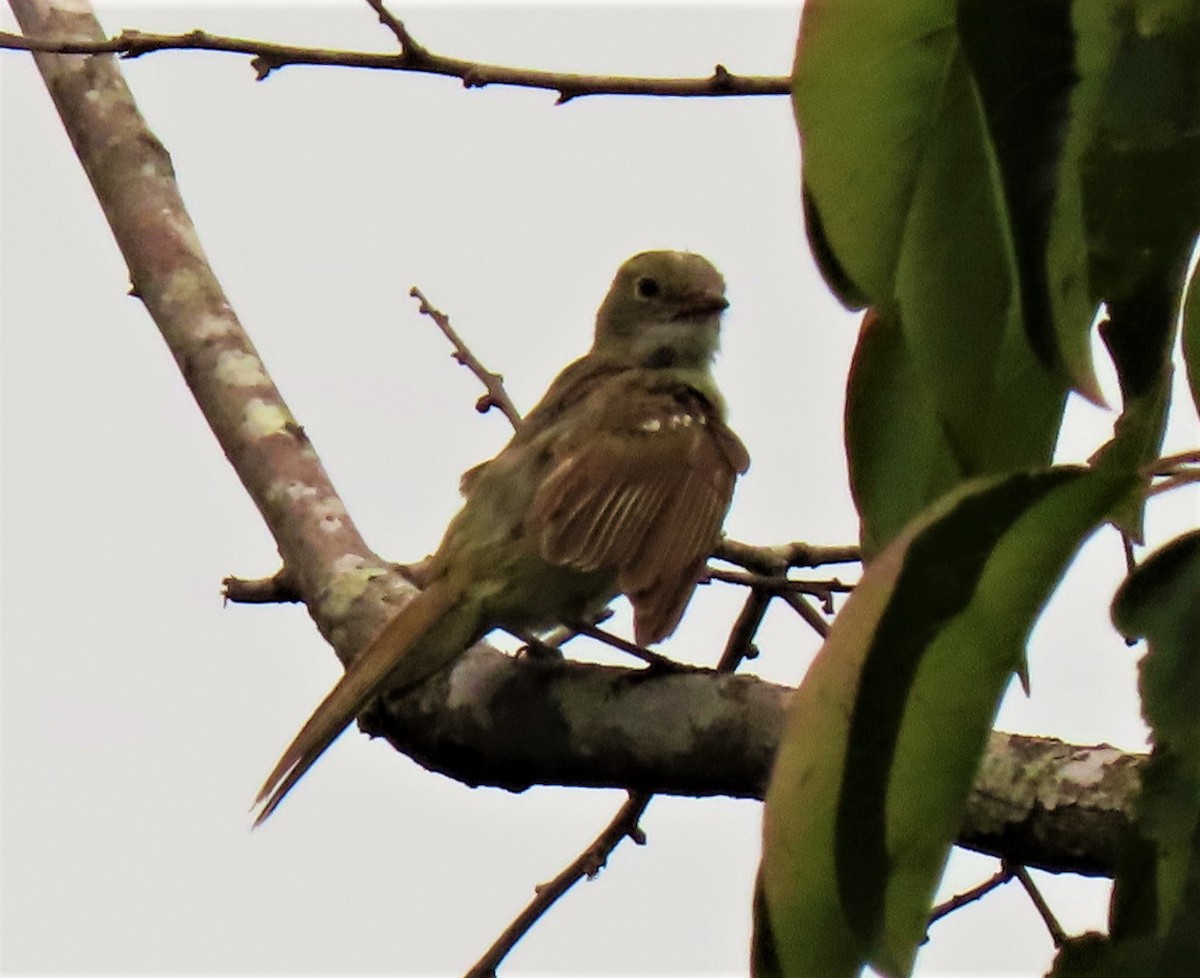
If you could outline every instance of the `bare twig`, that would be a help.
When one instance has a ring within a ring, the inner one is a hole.
[[[1044,923],[1056,948],[1060,948],[1068,939],[1066,934],[1033,881],[1025,867],[1017,865],[1011,867],[1012,874],[1019,881],[1026,891]]]
[[[1177,488],[1184,485],[1200,482],[1200,469],[1184,468],[1178,470],[1167,476],[1161,481],[1152,486],[1146,493],[1146,497],[1152,497]]]
[[[539,636],[535,636],[528,634],[519,634],[515,636],[525,643],[527,647],[526,651],[536,654],[534,650],[539,647],[561,653],[561,647],[582,634],[576,626],[562,624]],[[600,612],[591,624],[596,627],[611,618],[616,612],[610,607]],[[518,657],[522,652],[518,651]]]
[[[583,877],[593,878],[604,866],[610,853],[628,836],[641,846],[646,840],[637,823],[654,795],[647,790],[630,790],[626,801],[607,827],[572,863],[550,882],[537,887],[535,897],[468,972],[466,978],[494,978],[496,968],[517,943],[552,905]],[[716,671],[731,674],[753,649],[753,637],[762,620],[771,595],[759,590],[752,590],[732,632]],[[577,633],[600,639],[641,657],[652,656],[648,661],[680,669],[679,664],[590,626],[576,629]]]
[[[388,10],[382,0],[366,0],[367,4],[377,13],[380,23],[387,27],[396,38],[404,54],[415,62],[429,58],[429,52],[411,36],[405,25]]]
[[[649,792],[631,791],[626,802],[602,832],[580,855],[552,880],[537,887],[534,898],[467,973],[467,978],[492,978],[498,965],[541,916],[576,883],[585,877],[594,878],[604,866],[609,855],[624,838],[630,838],[638,845],[645,845],[645,837],[638,825],[640,818],[652,797]]]
[[[820,546],[799,542],[770,546],[756,546],[725,538],[712,555],[719,559],[757,573],[777,576],[793,566],[809,568],[835,563],[851,563],[861,561],[861,550],[855,546]]]
[[[1159,480],[1144,490],[1147,498],[1169,491],[1183,485],[1200,482],[1200,448],[1190,450],[1158,459],[1145,466],[1142,471],[1147,478]]]
[[[790,606],[824,639],[829,634],[830,626],[820,613],[810,605],[804,596],[791,591],[782,591],[778,596]]]
[[[400,53],[377,53],[296,46],[211,34],[198,29],[184,34],[159,34],[127,29],[108,39],[87,40],[24,36],[0,31],[0,48],[64,54],[115,54],[128,59],[163,50],[200,50],[250,55],[258,81],[284,66],[313,65],[404,71],[456,77],[468,88],[502,85],[556,91],[559,104],[581,97],[599,95],[678,97],[704,97],[788,95],[791,81],[785,76],[737,76],[718,64],[709,77],[665,78],[579,74],[525,69],[477,62],[435,54],[414,41],[405,29]],[[402,23],[390,17],[383,22],[395,32]]]
[[[233,576],[227,577],[222,581],[222,596],[226,602],[250,604],[283,603],[303,603],[304,597],[285,567],[281,569],[270,577],[258,579],[245,579]]]
[[[476,410],[484,414],[493,407],[499,408],[515,429],[520,426],[521,416],[504,388],[502,375],[490,371],[478,360],[453,328],[448,317],[443,312],[432,306],[418,287],[414,286],[410,289],[410,295],[419,300],[421,313],[430,316],[454,347],[452,355],[457,362],[466,367],[481,381],[487,392],[476,403]]]
[[[993,876],[974,887],[949,899],[933,908],[927,924],[931,925],[944,916],[983,897],[988,893],[1011,880],[1015,874],[1014,868],[1004,864]]]
[[[754,637],[761,625],[772,596],[770,592],[752,588],[730,634],[717,667],[717,672],[733,672],[743,660],[757,657],[758,651],[754,644]]]
[[[842,582],[836,578],[820,580],[793,579],[783,576],[767,575],[744,572],[725,571],[709,567],[705,572],[705,580],[716,581],[744,586],[774,594],[790,591],[795,593],[810,594],[820,599],[826,614],[833,615],[832,596],[836,593],[848,593],[855,589],[853,585]]]
[[[619,637],[592,624],[574,625],[574,631],[578,634],[594,639],[642,660],[652,667],[666,671],[693,671],[698,668],[674,660]]]
[[[1200,465],[1200,449],[1193,449],[1161,458],[1153,462],[1148,468],[1150,475],[1169,475],[1189,466]]]

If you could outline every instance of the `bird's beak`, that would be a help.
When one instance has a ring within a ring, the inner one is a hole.
[[[720,312],[727,308],[729,303],[722,293],[713,291],[699,291],[688,295],[682,300],[679,318],[692,318]]]

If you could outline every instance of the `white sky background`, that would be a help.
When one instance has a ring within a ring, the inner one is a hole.
[[[281,750],[339,673],[337,662],[300,607],[221,607],[218,584],[225,575],[264,576],[277,568],[273,543],[205,426],[142,306],[126,296],[127,273],[30,58],[1,52],[0,259],[3,473],[2,807],[2,966],[6,972],[463,972],[525,904],[535,883],[555,875],[605,824],[624,796],[620,791],[466,789],[355,733],[341,739],[261,832],[250,833],[249,801]],[[828,295],[809,259],[799,219],[797,139],[786,99],[583,99],[555,108],[552,94],[501,88],[465,91],[455,80],[349,69],[288,67],[260,84],[240,56],[177,51],[122,63],[143,112],[172,155],[185,199],[217,276],[371,546],[397,560],[427,553],[457,506],[457,474],[504,444],[505,421],[471,410],[479,389],[406,294],[417,283],[527,409],[562,365],[587,349],[595,309],[621,259],[650,247],[701,251],[726,274],[731,300],[718,376],[754,461],[726,525],[732,536],[757,542],[850,543],[856,534],[841,454],[842,389],[856,324]],[[744,973],[760,817],[758,803],[658,798],[643,821],[648,847],[622,846],[598,881],[576,887],[511,956],[504,973]],[[737,73],[787,73],[799,14],[794,6],[459,7],[398,3],[392,8],[433,51],[494,62],[572,71],[706,75],[718,61]],[[1032,701],[1010,696],[1000,726],[1137,749],[1144,741],[1132,685],[1137,654],[1114,639],[1104,607],[1121,570],[1118,540],[1109,532],[1092,542],[1034,640]],[[105,30],[208,31],[287,42],[390,51],[392,38],[363,3],[324,5],[99,7]],[[935,927],[920,973],[1041,975],[1051,946],[1024,896],[1013,885]],[[742,596],[704,588],[668,654],[712,664]],[[754,671],[778,681],[798,682],[816,644],[785,610],[773,612]],[[1068,931],[1102,924],[1106,887],[1047,877],[1046,890]],[[1075,403],[1062,457],[1083,459],[1107,434],[1111,416]],[[1157,539],[1197,517],[1194,494],[1156,501],[1150,526]],[[961,890],[993,872],[990,860],[956,859],[946,887]],[[1194,446],[1199,432],[1183,395],[1167,447]]]

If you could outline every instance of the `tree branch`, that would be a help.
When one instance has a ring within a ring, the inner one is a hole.
[[[606,864],[608,856],[625,838],[629,838],[639,845],[645,845],[645,837],[639,826],[640,819],[653,796],[645,792],[630,792],[629,797],[605,828],[583,852],[550,881],[537,887],[535,896],[466,974],[466,978],[494,978],[497,966],[553,903],[584,877],[594,878]]]
[[[222,580],[222,594],[226,602],[250,604],[293,603],[303,603],[303,596],[284,568],[270,577],[258,579],[246,579],[230,576]]]
[[[1003,863],[1001,868],[993,876],[968,890],[955,895],[932,909],[929,919],[929,926],[953,912],[976,901],[1011,880],[1014,876],[1014,869]]]
[[[393,611],[387,603],[413,593],[413,587],[372,552],[361,537],[305,433],[288,408],[212,272],[179,193],[168,152],[146,126],[114,59],[37,53],[35,59],[126,262],[134,291],[154,320],[206,420],[275,539],[285,567],[289,596],[301,595],[320,630],[345,662],[368,640]],[[30,0],[12,0],[13,11],[27,35],[58,38],[52,47],[84,49],[102,43],[103,32],[84,2],[58,9]]]
[[[429,58],[429,52],[413,38],[402,21],[395,17],[386,7],[382,0],[366,0],[367,4],[375,11],[381,24],[391,31],[400,45],[402,51],[415,58]]]
[[[714,557],[753,572],[766,575],[780,575],[790,568],[812,568],[834,563],[861,563],[861,549],[856,546],[821,546],[800,542],[794,542],[771,546],[757,546],[725,538],[714,552]]]
[[[521,416],[508,394],[503,382],[503,376],[487,369],[464,342],[454,329],[447,314],[432,306],[418,287],[412,286],[409,294],[418,300],[420,313],[431,318],[453,347],[452,355],[456,362],[470,370],[484,386],[486,392],[476,403],[475,408],[480,413],[485,413],[493,407],[498,408],[509,421],[514,430],[520,426]]]
[[[1046,927],[1055,948],[1061,948],[1067,939],[1067,935],[1058,921],[1041,893],[1024,867],[1016,865],[1013,869],[1013,875],[1022,885]]]
[[[403,71],[459,78],[467,89],[498,85],[557,91],[559,104],[581,97],[600,95],[703,97],[786,95],[791,91],[789,77],[735,75],[719,64],[708,77],[661,78],[567,73],[518,68],[472,61],[432,53],[404,31],[407,41],[399,53],[377,53],[296,46],[211,34],[198,29],[184,34],[159,34],[127,29],[109,39],[98,33],[84,37],[75,32],[62,32],[47,24],[31,28],[22,24],[25,36],[0,31],[0,48],[59,54],[117,54],[126,59],[166,50],[199,50],[250,55],[258,81],[281,68],[300,64]],[[404,26],[392,17],[390,22]]]
[[[614,787],[685,796],[763,797],[792,690],[746,675],[728,675],[709,670],[667,673],[602,666],[578,662],[517,659],[477,645],[453,667],[407,695],[385,697],[359,723],[371,736],[381,736],[421,765],[472,786],[488,785],[518,792],[534,785]],[[1128,828],[1145,758],[1106,746],[1075,746],[1053,739],[994,732],[971,795],[959,844],[1027,866],[1095,875],[1111,875],[1120,841]]]

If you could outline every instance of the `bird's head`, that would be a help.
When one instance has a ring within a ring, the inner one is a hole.
[[[723,277],[710,262],[698,254],[674,251],[646,251],[627,260],[618,271],[597,316],[594,352],[650,367],[704,367],[710,362],[718,347],[720,315],[728,305]]]

